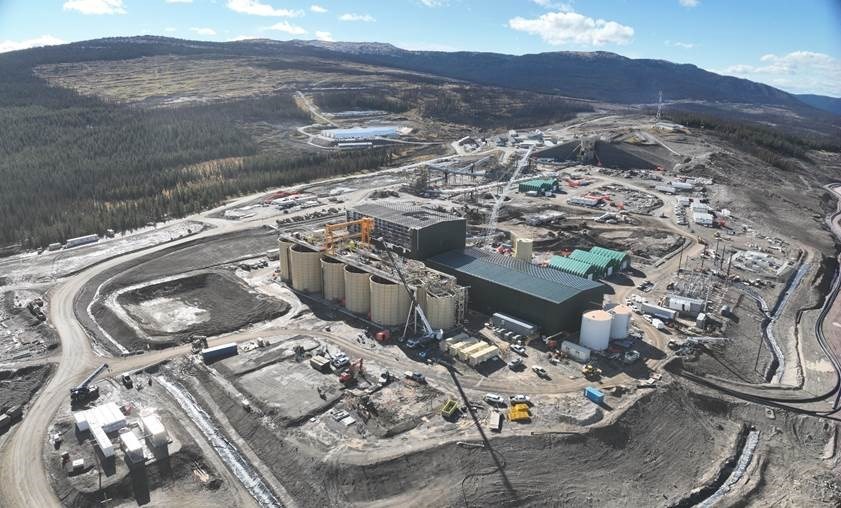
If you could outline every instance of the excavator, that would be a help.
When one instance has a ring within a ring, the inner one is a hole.
[[[373,244],[380,250],[385,252],[391,265],[398,276],[411,301],[412,307],[417,313],[421,321],[424,328],[424,334],[420,337],[406,342],[410,348],[425,344],[432,341],[440,341],[443,337],[443,330],[439,329],[437,330],[433,329],[427,317],[418,303],[403,273],[400,269],[388,245],[382,237],[373,240]]]
[[[589,363],[582,367],[582,373],[587,380],[597,380],[601,378],[602,370],[596,367],[593,364]]]

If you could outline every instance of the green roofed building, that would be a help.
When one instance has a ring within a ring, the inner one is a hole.
[[[594,274],[594,278],[599,278],[612,275],[618,266],[618,262],[612,259],[589,252],[578,249],[575,249],[569,256],[569,258],[592,265],[597,270]]]
[[[558,188],[558,183],[557,179],[535,179],[519,183],[518,190],[521,192],[535,191],[540,193],[553,192]]]
[[[548,264],[549,267],[557,270],[584,278],[592,280],[598,271],[596,267],[591,264],[567,257],[555,255],[551,258]]]
[[[603,248],[601,247],[595,246],[590,249],[590,253],[613,259],[618,263],[619,269],[626,269],[630,267],[630,257],[627,253]]]

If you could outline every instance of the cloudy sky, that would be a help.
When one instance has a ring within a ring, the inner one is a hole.
[[[518,54],[565,50],[586,51],[599,50],[615,52],[633,58],[655,58],[694,64],[712,71],[761,81],[794,93],[815,93],[841,97],[841,0],[578,0],[566,2],[551,0],[320,0],[316,2],[291,0],[0,0],[0,52],[102,37],[152,34],[191,39],[225,41],[248,38],[305,39],[388,42],[407,49],[491,51]]]

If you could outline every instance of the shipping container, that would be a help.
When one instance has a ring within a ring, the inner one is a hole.
[[[496,432],[500,432],[502,428],[503,419],[503,415],[499,412],[493,411],[489,414],[488,421],[488,426],[491,431]]]
[[[586,387],[584,390],[584,394],[586,398],[598,404],[603,403],[604,399],[604,394],[599,390],[593,387]]]
[[[491,318],[491,322],[494,326],[503,328],[516,333],[525,337],[533,337],[537,335],[539,330],[537,326],[527,322],[502,313],[494,313]]]
[[[330,372],[330,360],[323,356],[317,355],[310,358],[310,363],[311,367],[320,372]]]
[[[640,306],[641,311],[645,314],[649,314],[658,318],[670,321],[674,320],[677,316],[677,311],[665,308],[655,305],[647,303],[641,303]]]
[[[213,361],[236,355],[238,351],[236,343],[228,343],[221,345],[204,349],[201,352],[202,358],[204,362]]]

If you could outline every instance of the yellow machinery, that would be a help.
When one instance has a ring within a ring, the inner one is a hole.
[[[522,403],[512,405],[508,412],[508,420],[514,422],[529,421],[531,418],[528,404]]]
[[[374,222],[373,218],[366,217],[359,220],[335,224],[326,224],[324,232],[324,240],[325,250],[331,254],[335,253],[336,245],[340,242],[356,238],[359,238],[359,243],[369,245],[371,239],[371,235],[374,229]],[[351,226],[359,226],[359,231],[355,233],[350,232]]]
[[[450,399],[442,406],[441,413],[444,418],[452,418],[458,409],[458,404],[454,399]]]
[[[588,363],[582,367],[582,373],[586,379],[591,380],[599,379],[602,373],[601,369],[597,368],[593,365]]]

